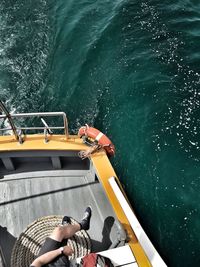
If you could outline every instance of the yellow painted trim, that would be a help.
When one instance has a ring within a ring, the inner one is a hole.
[[[117,217],[124,227],[127,232],[129,239],[130,237],[129,245],[132,250],[137,262],[140,267],[152,267],[146,255],[138,241],[117,199],[108,181],[109,177],[115,176],[120,186],[120,182],[113,168],[104,151],[102,151],[92,155],[91,160],[93,164],[99,178],[104,188],[110,202],[115,212]],[[23,144],[20,144],[16,141],[14,136],[0,136],[0,152],[7,151],[16,151],[39,150],[71,150],[76,151],[85,150],[88,148],[82,141],[78,136],[69,136],[68,140],[66,140],[66,136],[62,135],[57,135],[49,136],[49,142],[47,143],[44,142],[44,135],[40,135],[27,135]],[[122,191],[126,194],[121,186]]]
[[[93,154],[91,158],[92,161],[97,174],[104,188],[110,202],[115,212],[117,217],[122,224],[126,230],[127,233],[130,240],[128,243],[133,252],[139,266],[142,267],[150,267],[152,266],[145,253],[143,249],[137,239],[131,227],[127,218],[122,209],[120,204],[113,191],[108,181],[109,178],[113,176],[116,177],[117,180],[126,198],[127,198],[123,189],[120,184],[120,182],[112,166],[105,153],[103,152],[98,152],[100,153]]]
[[[13,151],[34,150],[82,150],[87,149],[87,146],[83,144],[81,139],[77,136],[69,136],[68,140],[66,140],[66,136],[62,135],[57,135],[49,136],[49,142],[45,143],[44,139],[44,135],[27,135],[23,144],[19,144],[19,142],[15,140],[14,136],[1,136],[0,139],[0,151]]]

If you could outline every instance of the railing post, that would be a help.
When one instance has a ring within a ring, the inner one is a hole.
[[[15,126],[13,122],[10,114],[0,99],[0,107],[2,111],[6,114],[6,118],[7,118],[11,127],[16,140],[18,141],[19,139],[19,137]]]
[[[68,121],[65,113],[63,113],[63,119],[65,132],[66,138],[67,141],[68,139],[69,134],[68,129]]]

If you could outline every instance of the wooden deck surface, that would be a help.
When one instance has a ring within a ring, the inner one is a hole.
[[[86,206],[91,205],[93,212],[91,223],[91,229],[88,231],[92,241],[94,251],[99,251],[104,250],[111,245],[110,234],[114,219],[113,211],[107,200],[106,196],[103,192],[101,184],[92,177],[90,171],[86,170],[81,171],[57,170],[51,171],[22,172],[17,174],[12,174],[5,176],[0,181],[0,243],[8,266],[9,267],[11,250],[16,239],[27,226],[35,220],[41,217],[49,215],[69,215],[79,221],[82,217]]]

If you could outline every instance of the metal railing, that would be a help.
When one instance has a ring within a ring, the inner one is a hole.
[[[65,133],[67,139],[69,134],[68,131],[68,121],[65,113],[63,112],[51,112],[31,113],[27,113],[11,114],[6,110],[4,105],[3,108],[0,104],[1,109],[4,111],[5,115],[0,115],[0,119],[8,119],[10,126],[11,127],[1,128],[0,127],[0,131],[8,131],[12,130],[14,135],[15,135],[16,140],[20,142],[20,143],[23,142],[22,137],[22,133],[25,131],[38,130],[43,130],[44,132],[45,137],[45,141],[48,141],[47,136],[48,134],[52,134],[52,130],[61,130],[63,129]],[[13,121],[14,118],[31,118],[29,117],[34,117],[41,118],[41,120],[44,125],[43,127],[16,127]],[[63,126],[48,126],[43,117],[63,117]]]

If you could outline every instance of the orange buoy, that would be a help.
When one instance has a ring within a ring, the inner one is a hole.
[[[107,136],[97,129],[89,126],[86,123],[86,126],[83,126],[79,129],[78,134],[81,137],[86,136],[84,137],[88,137],[94,140],[95,141],[106,150],[107,154],[111,156],[115,154],[115,148],[113,144],[109,138]]]

